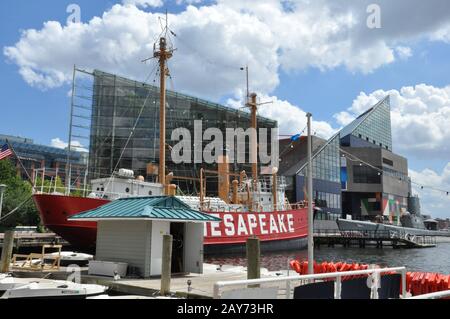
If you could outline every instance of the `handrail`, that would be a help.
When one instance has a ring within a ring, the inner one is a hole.
[[[426,294],[416,296],[412,297],[404,298],[407,299],[438,299],[446,297],[450,297],[450,290],[445,290],[447,291],[442,291]]]
[[[401,273],[402,277],[402,295],[404,299],[406,296],[406,267],[395,267],[391,268],[375,268],[363,270],[328,273],[315,274],[295,276],[290,276],[256,279],[243,280],[227,281],[220,281],[215,283],[213,287],[213,299],[220,299],[220,289],[226,287],[233,286],[250,285],[270,283],[286,282],[286,299],[290,299],[290,289],[291,291],[290,283],[291,281],[323,279],[332,278],[336,278],[335,285],[335,299],[340,299],[341,295],[341,287],[342,277],[348,276],[377,274],[378,275],[382,273],[392,272]],[[378,300],[378,288],[373,288],[374,298]]]
[[[322,229],[320,230],[315,230],[314,233],[315,236],[334,236],[346,238],[363,238],[386,239],[393,239],[406,240],[422,244],[426,243],[435,244],[435,235],[412,235],[404,231],[396,230],[366,230],[356,229],[352,230],[328,229]]]

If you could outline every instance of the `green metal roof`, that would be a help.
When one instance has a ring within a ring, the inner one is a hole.
[[[142,197],[124,198],[118,199],[92,210],[86,211],[70,217],[69,220],[91,220],[114,219],[149,219],[168,220],[187,221],[202,222],[221,221],[221,219],[215,217],[192,209],[178,198],[169,196],[153,196],[149,197]]]

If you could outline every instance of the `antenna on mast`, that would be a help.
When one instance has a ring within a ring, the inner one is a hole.
[[[166,22],[165,27],[161,26],[163,30],[160,35],[159,42],[154,44],[153,58],[158,59],[159,63],[160,83],[160,136],[159,161],[158,180],[164,187],[166,193],[166,184],[165,164],[166,152],[166,77],[171,75],[168,68],[167,62],[173,55],[174,50],[171,43],[168,43],[167,39],[168,23],[168,13],[166,9]]]

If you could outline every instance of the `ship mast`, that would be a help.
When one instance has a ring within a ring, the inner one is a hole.
[[[253,92],[250,97],[251,101],[248,102],[248,106],[251,111],[251,135],[250,144],[251,142],[250,148],[251,148],[250,152],[252,167],[252,175],[254,187],[254,191],[258,190],[257,189],[258,173],[258,162],[257,157],[258,159],[257,153],[258,149],[257,130],[257,111],[258,107],[257,102],[257,95]]]
[[[166,78],[169,74],[169,70],[167,66],[167,61],[171,58],[173,54],[173,50],[167,48],[167,44],[166,37],[162,36],[159,41],[159,47],[157,51],[155,48],[154,57],[159,60],[160,76],[160,136],[159,159],[159,168],[158,172],[159,176],[159,181],[164,187],[166,189],[165,163],[166,155]]]

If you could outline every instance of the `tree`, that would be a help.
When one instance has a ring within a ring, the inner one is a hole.
[[[7,219],[0,222],[0,228],[8,228],[22,225],[33,226],[38,226],[40,223],[40,219],[39,214],[33,201],[31,198],[32,192],[32,187],[30,183],[21,179],[17,174],[14,165],[10,160],[0,160],[0,184],[5,184],[7,187],[4,195],[2,215],[3,216],[10,212],[26,200],[26,203]]]

